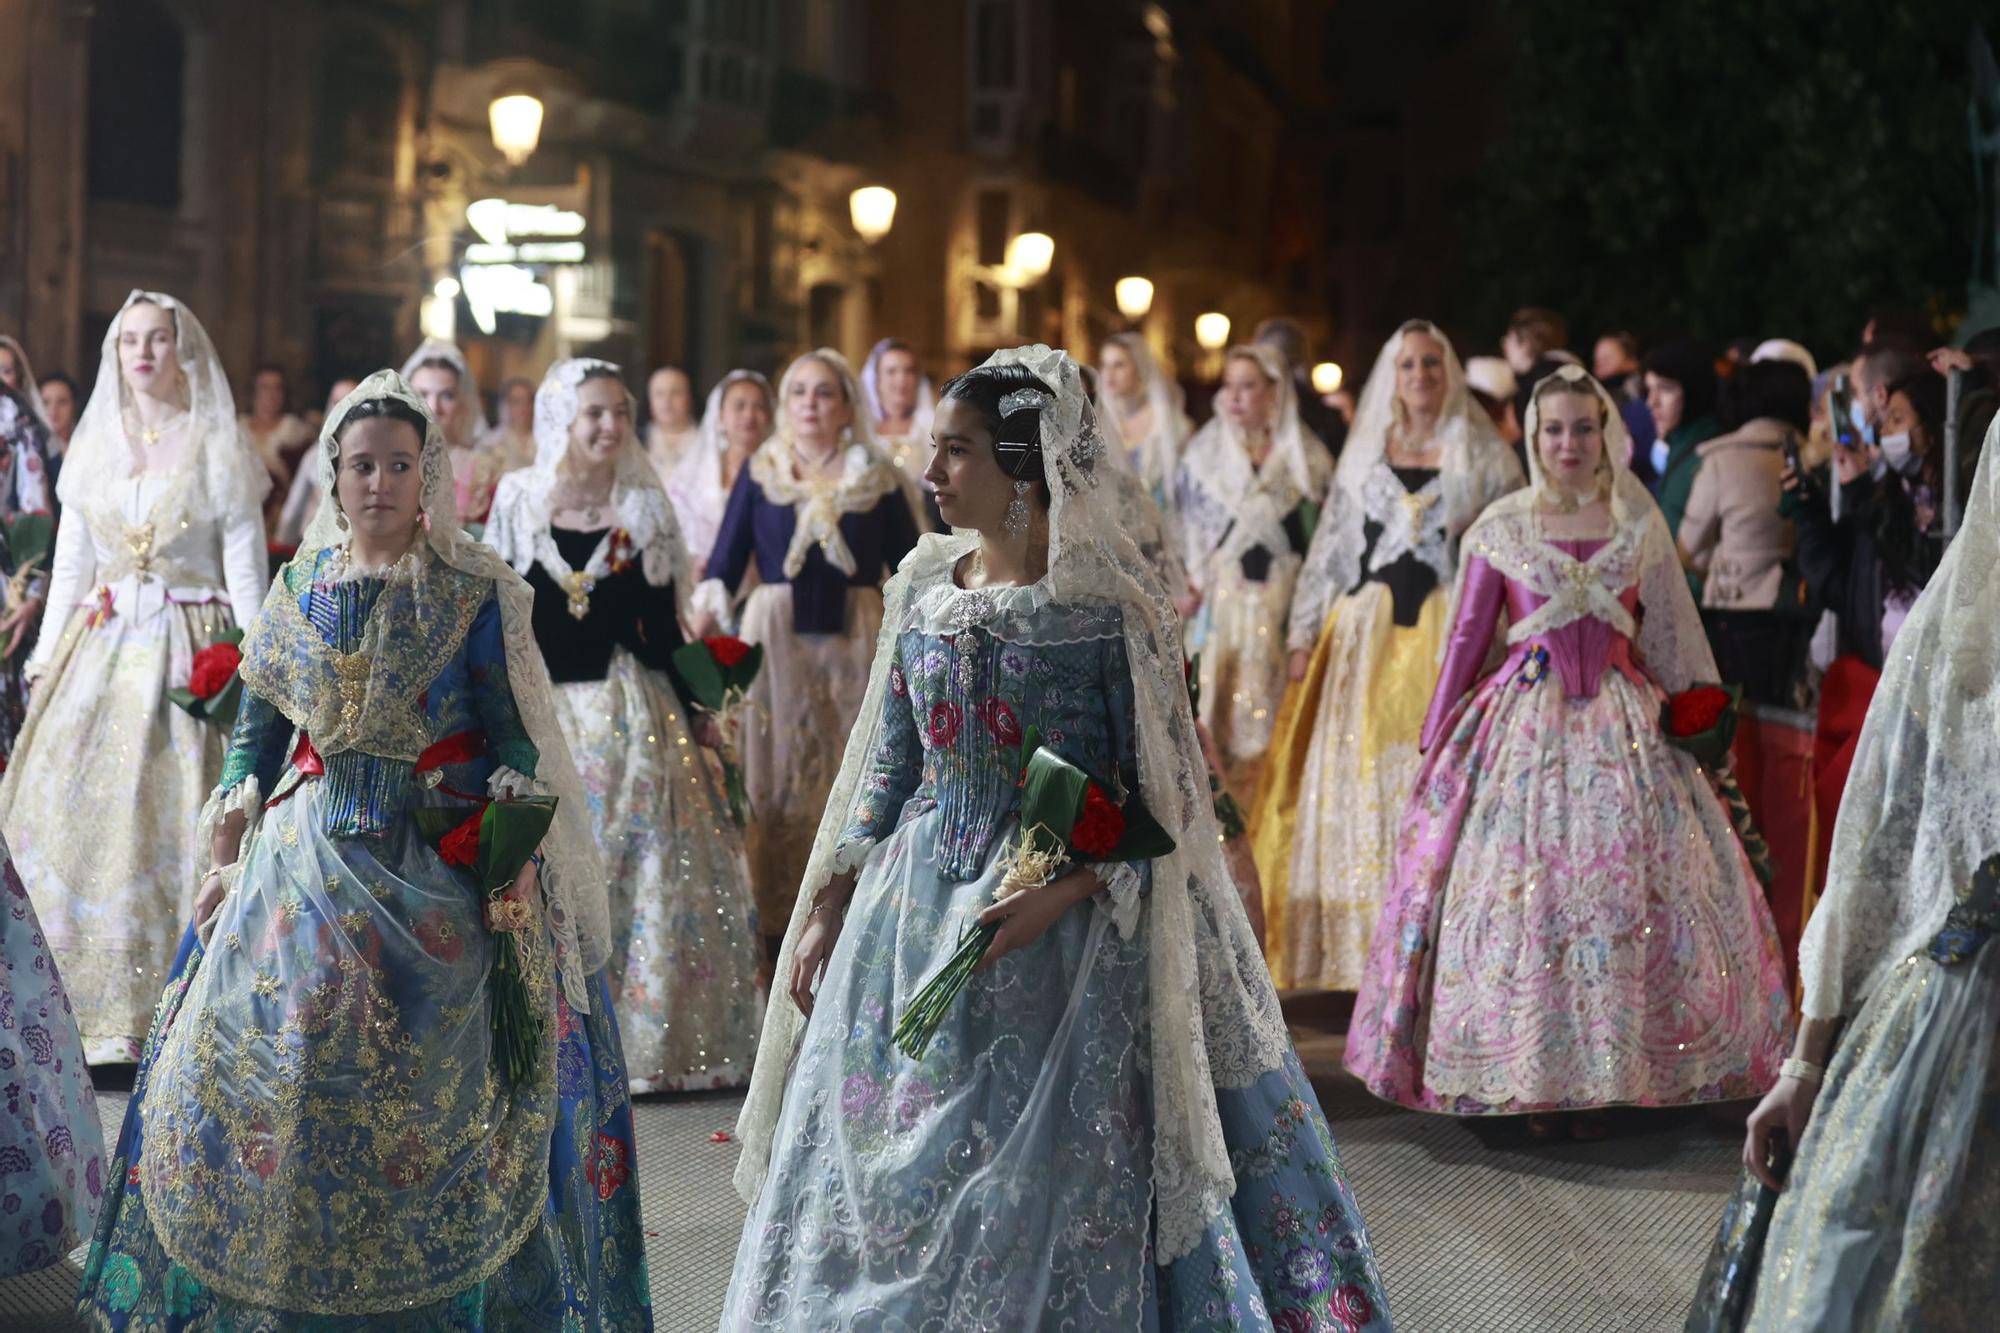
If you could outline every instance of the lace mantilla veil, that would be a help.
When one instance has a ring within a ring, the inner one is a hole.
[[[1121,467],[1127,466],[1127,451],[1136,444],[1142,451],[1136,471],[1148,487],[1171,491],[1183,448],[1190,433],[1180,388],[1165,375],[1143,334],[1122,332],[1105,340],[1120,347],[1132,361],[1141,381],[1142,393],[1150,408],[1152,431],[1147,439],[1131,441],[1114,395],[1102,391],[1102,381],[1095,405],[1100,427],[1107,430],[1116,427],[1123,442],[1122,448],[1114,447],[1114,461]]]
[[[634,397],[624,385],[617,365],[593,358],[574,358],[552,365],[538,389],[534,409],[535,463],[501,477],[483,537],[515,572],[525,576],[538,561],[558,581],[573,572],[556,547],[550,526],[555,494],[570,445],[570,430],[579,409],[579,390],[588,374],[601,370],[616,379],[630,407]],[[629,428],[617,458],[611,501],[615,528],[622,530],[640,556],[645,579],[655,587],[672,584],[683,619],[692,593],[692,566],[674,509],[634,430]],[[585,572],[604,573],[610,540],[608,533]]]
[[[406,384],[425,361],[440,360],[451,365],[459,375],[460,389],[457,402],[458,419],[453,430],[446,422],[439,425],[446,428],[447,442],[465,447],[476,446],[488,436],[490,426],[486,419],[478,385],[462,350],[454,342],[427,336],[405,361],[399,373]]]
[[[91,511],[116,504],[118,488],[140,468],[141,460],[124,424],[124,410],[133,401],[118,364],[118,336],[124,315],[136,303],[149,302],[169,312],[175,327],[176,354],[188,388],[187,449],[175,473],[192,480],[186,504],[190,515],[211,523],[258,511],[271,485],[270,473],[238,422],[232,392],[208,334],[192,312],[170,295],[134,289],[105,333],[96,381],[67,450],[57,484],[57,496],[63,505]]]
[[[1603,387],[1579,366],[1565,365],[1537,385],[1526,416],[1530,485],[1493,501],[1467,531],[1460,545],[1465,556],[1476,555],[1550,600],[1527,619],[1506,626],[1504,641],[1510,645],[1594,615],[1634,640],[1643,665],[1670,694],[1719,678],[1715,662],[1671,535],[1654,499],[1625,463],[1630,442],[1614,401]],[[1609,541],[1587,560],[1579,563],[1549,544],[1542,534],[1541,502],[1550,496],[1538,453],[1539,397],[1554,380],[1573,392],[1594,396],[1602,406],[1604,459],[1613,531]],[[1636,619],[1623,608],[1617,593],[1637,580],[1642,613]],[[1470,560],[1461,558],[1454,587],[1451,619],[1455,624]]]
[[[330,498],[316,513],[295,558],[309,567],[317,550],[347,548],[349,536],[335,488],[338,431],[350,412],[362,402],[389,398],[413,408],[428,424],[420,461],[425,539],[434,555],[457,571],[493,582],[500,607],[509,684],[529,738],[538,750],[537,783],[558,799],[557,815],[543,846],[546,859],[539,878],[557,942],[559,968],[565,995],[574,1010],[589,1011],[589,976],[603,967],[609,955],[610,931],[605,871],[587,818],[587,802],[554,708],[553,689],[532,625],[533,590],[491,548],[472,539],[457,521],[450,463],[443,434],[413,389],[396,373],[384,369],[371,374],[327,415],[316,452],[322,494]]]
[[[1207,1222],[1230,1203],[1235,1183],[1217,1112],[1214,1087],[1244,1087],[1279,1066],[1290,1048],[1277,997],[1223,858],[1183,673],[1178,623],[1158,576],[1118,523],[1115,490],[1104,482],[1104,446],[1076,364],[1064,352],[1033,346],[996,353],[986,365],[1020,365],[1055,390],[1040,422],[1044,466],[1051,496],[1048,575],[1035,587],[1037,605],[1118,606],[1133,676],[1141,797],[1177,840],[1175,853],[1155,862],[1146,911],[1155,1138],[1153,1172],[1158,1261],[1164,1264],[1192,1250]],[[958,533],[927,535],[891,581],[868,692],[825,812],[776,970],[786,976],[815,891],[830,878],[836,845],[877,742],[892,645],[917,599],[951,579],[958,560],[977,545],[977,537]],[[749,1096],[738,1124],[743,1150],[735,1181],[745,1199],[754,1199],[765,1177],[788,1072],[805,1022],[789,998],[777,993],[770,1003]]]
[[[1436,340],[1443,349],[1446,386],[1434,436],[1441,449],[1439,470],[1450,564],[1439,575],[1449,583],[1459,538],[1490,502],[1524,484],[1519,463],[1468,390],[1463,367],[1447,335],[1428,320],[1416,319],[1405,322],[1383,345],[1362,391],[1354,421],[1338,460],[1325,507],[1294,596],[1292,646],[1298,648],[1301,632],[1309,636],[1306,647],[1318,638],[1327,610],[1361,580],[1369,513],[1364,494],[1386,456],[1390,432],[1396,421],[1396,364],[1405,336],[1419,332]],[[1377,567],[1388,562],[1378,550]]]
[[[9,350],[15,361],[20,381],[16,392],[25,404],[28,412],[44,432],[51,452],[60,443],[51,423],[31,365],[22,344],[10,335],[0,334],[0,347]]]
[[[1799,945],[1804,1014],[1814,1020],[1854,1014],[1887,973],[1942,928],[1953,904],[1969,892],[1975,869],[2000,850],[2000,797],[1994,789],[2000,763],[2000,587],[1993,574],[2000,557],[2000,462],[2000,420],[1988,428],[1962,527],[1894,640],[1862,730],[1835,826],[1826,887]]]
[[[865,404],[865,412],[872,428],[883,419],[878,381],[880,361],[890,350],[902,350],[892,346],[897,340],[884,338],[874,346],[865,360],[858,381]],[[912,423],[913,434],[923,441],[928,441],[936,403],[935,391],[929,374],[920,368],[918,390]],[[857,411],[857,417],[864,413]]]

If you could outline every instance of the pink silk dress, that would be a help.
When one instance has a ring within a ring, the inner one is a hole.
[[[1665,741],[1658,722],[1663,697],[1626,634],[1589,616],[1510,645],[1499,668],[1480,679],[1503,607],[1516,625],[1548,599],[1473,556],[1422,740],[1426,752],[1405,816],[1392,883],[1375,933],[1347,1044],[1346,1063],[1378,1096],[1418,1109],[1458,1114],[1504,1114],[1622,1104],[1665,1105],[1754,1097],[1770,1087],[1789,1041],[1790,1018],[1783,963],[1770,913],[1724,807],[1694,760]],[[1551,543],[1582,566],[1603,541]],[[1636,622],[1643,614],[1636,582],[1618,595]]]

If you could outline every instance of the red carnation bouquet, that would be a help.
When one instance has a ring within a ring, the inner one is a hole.
[[[1729,813],[1759,882],[1769,885],[1775,876],[1768,845],[1759,831],[1732,768],[1731,751],[1742,696],[1740,687],[1698,682],[1689,689],[1669,697],[1662,706],[1660,726],[1669,743],[1693,756],[1706,772]]]
[[[734,741],[751,686],[762,666],[763,648],[729,636],[711,636],[685,644],[672,654],[672,663],[691,695],[696,707],[717,717],[723,739],[716,752],[723,768],[726,794],[732,819],[740,829],[747,825],[748,803],[742,771],[735,752]]]
[[[1174,851],[1175,841],[1134,795],[1117,801],[1082,770],[1039,742],[1030,728],[1021,750],[1028,756],[1021,782],[1020,839],[1007,855],[1005,874],[995,896],[1000,901],[1025,889],[1044,886],[1074,862],[1140,861],[1159,858]],[[897,1022],[893,1037],[897,1048],[912,1059],[921,1059],[953,1002],[964,989],[1000,927],[998,923],[983,924],[976,920],[968,926],[955,953],[919,990]]]
[[[485,925],[496,938],[496,954],[490,994],[490,1016],[495,1058],[507,1083],[522,1087],[533,1077],[544,1036],[540,1006],[528,990],[524,953],[529,946],[523,935],[538,924],[533,902],[516,884],[522,870],[545,838],[558,805],[554,797],[529,797],[485,803],[467,815],[462,808],[440,807],[418,808],[414,813],[420,832],[447,865],[472,868],[483,903]]]
[[[240,676],[242,629],[229,629],[213,643],[195,652],[187,686],[170,688],[165,692],[171,701],[196,718],[216,724],[226,732],[233,726],[241,703],[242,687]]]

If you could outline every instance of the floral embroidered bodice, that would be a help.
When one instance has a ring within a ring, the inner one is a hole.
[[[913,813],[940,810],[937,850],[940,874],[961,881],[978,877],[1000,824],[1018,811],[1023,742],[1027,731],[1100,782],[1116,798],[1137,788],[1133,688],[1122,635],[1122,617],[1116,605],[1062,606],[1044,601],[1039,587],[968,591],[944,582],[914,601],[895,641],[880,738],[841,844],[870,844],[890,834],[906,807]]]
[[[322,768],[329,834],[384,833],[396,824],[417,793],[434,789],[454,799],[484,796],[495,769],[506,768],[532,778],[538,761],[509,686],[498,601],[490,584],[458,574],[427,556],[405,558],[427,562],[432,592],[449,589],[455,605],[425,608],[429,635],[410,620],[411,584],[407,578],[334,575],[330,550],[285,566],[265,620],[305,626],[289,636],[262,622],[247,642],[242,705],[227,753],[220,788],[226,791],[255,774],[261,791],[274,795],[288,758],[302,777]],[[400,740],[402,753],[380,754],[386,745],[343,746],[332,739],[343,734]],[[329,678],[314,659],[332,656],[331,679],[341,699],[319,699]],[[404,714],[401,728],[369,726],[374,713]],[[313,717],[339,717],[338,732],[313,735]],[[344,700],[359,700],[360,719],[344,714]],[[382,651],[367,657],[371,626]],[[357,690],[350,663],[365,672]],[[375,626],[379,614],[399,623]]]

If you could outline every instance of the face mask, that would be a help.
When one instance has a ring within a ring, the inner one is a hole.
[[[1850,419],[1862,441],[1871,444],[1875,443],[1875,430],[1868,422],[1865,409],[1859,398],[1852,398],[1850,402]]]
[[[1883,463],[1890,469],[1906,475],[1914,473],[1921,466],[1921,458],[1914,452],[1911,433],[1904,431],[1882,436],[1879,442]]]
[[[1670,452],[1670,445],[1662,439],[1654,441],[1649,451],[1649,458],[1654,474],[1662,477],[1666,474]]]

